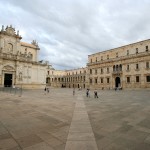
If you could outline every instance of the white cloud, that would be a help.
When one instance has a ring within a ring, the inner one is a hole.
[[[12,24],[18,31],[19,29],[24,41],[30,42],[34,39],[37,40],[41,49],[40,52],[40,59],[48,60],[57,69],[66,69],[82,67],[86,65],[88,55],[96,52],[109,49],[134,42],[140,40],[149,39],[150,32],[149,28],[150,24],[150,17],[149,13],[150,1],[148,0],[121,0],[123,1],[117,0],[75,0],[31,0],[20,1],[16,0],[0,0],[0,12],[1,24],[8,25]]]

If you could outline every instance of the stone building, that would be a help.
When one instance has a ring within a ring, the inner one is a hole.
[[[45,86],[46,82],[46,74],[47,64],[38,61],[38,52],[40,49],[36,41],[33,41],[31,44],[27,43],[21,41],[22,37],[19,35],[19,31],[16,32],[14,28],[12,26],[8,27],[8,25],[5,30],[3,25],[2,28],[0,32],[0,86],[13,86],[11,85],[21,86],[24,88],[42,88]]]
[[[107,89],[112,89],[116,87],[119,88],[150,88],[150,39],[146,40],[116,48],[101,52],[93,54],[88,56],[88,61],[87,65],[88,71],[87,73],[88,85],[90,88]]]
[[[86,69],[88,68],[81,68],[70,70],[60,71],[62,70],[56,70],[51,67],[49,67],[47,73],[47,85],[49,85],[55,87],[60,87],[64,88],[62,87],[73,88],[80,88],[78,87],[85,88],[86,86]]]
[[[50,86],[59,87],[78,87],[95,89],[108,89],[121,88],[127,89],[127,88],[131,89],[138,88],[150,88],[150,39],[146,40],[116,48],[108,50],[93,54],[88,56],[88,60],[87,67],[78,69],[64,71],[60,71],[52,69],[49,70],[49,74],[48,75],[49,79],[49,83],[47,83],[52,85]]]

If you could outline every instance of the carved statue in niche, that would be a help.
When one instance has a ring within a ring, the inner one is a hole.
[[[32,56],[31,52],[29,52],[27,57],[30,59],[32,59],[33,55]]]
[[[22,72],[19,72],[19,81],[22,81]]]
[[[8,43],[6,47],[8,53],[12,53],[13,51],[13,45],[10,43]]]
[[[27,48],[25,48],[24,57],[27,57]]]
[[[19,53],[21,52],[17,51],[17,55],[19,55]]]

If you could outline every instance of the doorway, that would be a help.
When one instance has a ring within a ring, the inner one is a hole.
[[[121,83],[120,85],[120,77],[116,77],[115,82],[115,87],[120,87]]]
[[[4,77],[4,87],[11,87],[12,85],[12,74],[5,74]]]
[[[79,85],[78,83],[78,87],[79,89]]]

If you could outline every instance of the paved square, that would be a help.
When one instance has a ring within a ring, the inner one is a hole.
[[[45,95],[43,90],[23,90],[22,98],[12,93],[4,93],[0,91],[0,150],[150,150],[150,90],[124,90],[120,91],[106,90],[102,90],[98,91],[99,98],[95,99],[92,90],[90,98],[86,98],[86,90],[76,91],[73,97],[73,89],[67,89],[63,88],[61,89],[50,89],[50,93]]]

